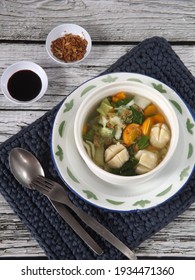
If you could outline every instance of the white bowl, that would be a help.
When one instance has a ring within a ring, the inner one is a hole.
[[[79,108],[76,114],[74,125],[74,135],[76,146],[80,154],[84,161],[92,172],[97,176],[103,180],[112,184],[119,185],[127,185],[131,186],[131,183],[142,183],[150,179],[158,174],[168,163],[172,157],[176,149],[178,141],[179,135],[179,126],[177,117],[173,108],[169,102],[161,93],[154,89],[146,85],[136,82],[125,81],[127,82],[115,82],[111,84],[95,90],[84,99]],[[96,165],[88,155],[83,145],[82,132],[83,125],[89,113],[94,110],[97,106],[105,97],[113,95],[120,91],[124,91],[134,95],[134,96],[138,95],[146,98],[151,100],[151,102],[157,105],[166,117],[168,123],[171,130],[171,139],[168,151],[164,159],[152,170],[147,173],[141,175],[131,176],[122,176],[113,174],[106,171]]]
[[[45,93],[47,89],[48,85],[48,78],[46,73],[43,69],[42,67],[35,63],[30,61],[20,61],[11,65],[7,68],[5,70],[2,75],[1,80],[1,89],[5,97],[10,101],[15,104],[21,105],[22,104],[29,105],[40,99]],[[27,101],[23,101],[16,99],[12,97],[8,89],[8,82],[12,75],[23,70],[29,70],[35,73],[39,76],[42,85],[39,94],[34,98]]]
[[[51,30],[46,39],[46,49],[48,54],[54,61],[63,65],[66,65],[78,63],[84,60],[89,54],[91,50],[92,45],[91,38],[88,32],[82,27],[78,25],[74,24],[63,24],[61,25],[60,25]],[[51,50],[51,43],[58,38],[64,36],[65,34],[69,34],[78,35],[82,38],[87,40],[88,44],[87,47],[86,52],[83,58],[79,60],[71,62],[66,62],[59,59],[55,56],[53,54]]]

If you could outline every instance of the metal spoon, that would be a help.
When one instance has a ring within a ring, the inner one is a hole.
[[[32,189],[30,186],[31,182],[38,176],[44,176],[44,171],[41,165],[35,156],[26,150],[19,148],[15,148],[10,151],[9,156],[9,163],[11,172],[19,183],[28,188]],[[60,203],[55,201],[50,201],[56,210],[67,223],[77,234],[96,254],[100,255],[104,252],[99,246],[72,215],[64,205]]]
[[[103,251],[87,233],[68,211],[63,205],[62,203],[71,208],[77,215],[77,216],[97,233],[114,246],[125,255],[128,259],[133,260],[137,259],[134,253],[122,242],[114,235],[101,224],[96,220],[90,216],[81,209],[77,207],[67,199],[67,196],[65,200],[62,193],[63,197],[55,196],[52,197],[51,202],[54,206],[58,212],[64,219],[77,233],[97,254],[101,254]],[[35,186],[36,189],[44,194],[46,193],[43,190],[44,184],[38,187],[36,183],[35,183],[38,176],[44,177],[44,172],[42,167],[38,160],[31,153],[26,150],[19,148],[15,148],[9,153],[9,158],[10,168],[16,179],[23,185],[31,189],[30,185]],[[80,233],[83,229],[83,234]],[[71,216],[73,217],[71,221]],[[79,225],[79,230],[77,229]],[[56,184],[55,182],[52,183]],[[74,224],[77,223],[78,225]]]

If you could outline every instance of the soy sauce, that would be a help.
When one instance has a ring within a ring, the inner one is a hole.
[[[12,75],[8,81],[8,90],[10,94],[13,98],[18,100],[21,101],[29,101],[35,98],[40,92],[42,87],[42,83],[40,77],[34,72],[30,70],[20,70]]]

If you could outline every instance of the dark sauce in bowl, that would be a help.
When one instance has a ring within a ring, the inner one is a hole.
[[[9,80],[8,83],[7,87],[10,94],[14,99],[21,101],[29,101],[34,99],[40,92],[42,87],[42,83],[40,77],[34,72],[30,70],[20,70],[12,75]]]

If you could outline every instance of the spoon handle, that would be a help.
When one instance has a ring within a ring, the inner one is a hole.
[[[79,223],[72,215],[69,211],[64,205],[60,203],[55,201],[51,201],[51,202],[53,206],[59,214],[65,221],[75,232],[95,253],[99,255],[100,255],[104,252],[103,251],[100,247],[94,240],[84,229]]]
[[[137,259],[136,255],[119,239],[111,232],[94,218],[87,213],[82,210],[81,208],[77,207],[71,202],[66,193],[64,190],[63,186],[59,184],[56,182],[44,177],[39,176],[32,182],[32,186],[39,191],[45,195],[53,202],[58,202],[67,206],[74,211],[81,220],[98,234],[101,236],[121,252],[125,255],[128,259],[133,260]]]
[[[121,241],[113,234],[106,228],[95,219],[89,215],[81,209],[70,203],[67,205],[77,214],[80,219],[84,222],[97,233],[101,236],[125,255],[128,259],[132,260],[136,260],[137,258],[135,254]]]
[[[67,206],[73,210],[82,221],[111,244],[115,247],[121,252],[129,259],[132,260],[136,260],[137,258],[135,254],[121,241],[113,234],[106,228],[95,219],[91,216],[90,216],[80,208],[76,207],[73,203],[66,198],[64,200],[65,196],[62,196],[61,199],[58,199],[59,203],[67,205]],[[54,202],[54,200],[51,201]]]

